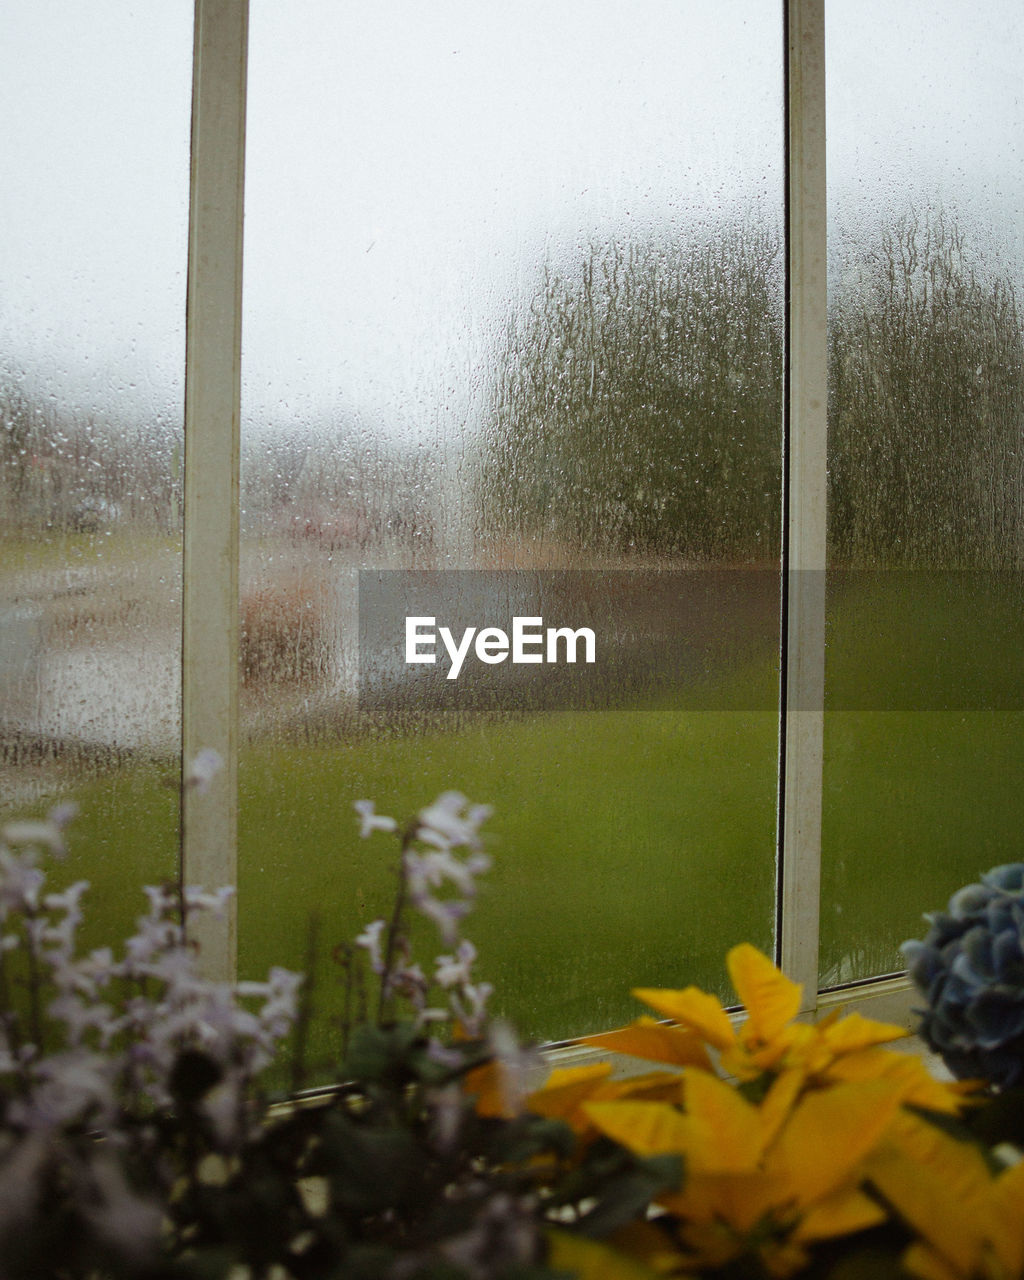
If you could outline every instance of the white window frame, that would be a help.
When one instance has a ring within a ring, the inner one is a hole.
[[[182,724],[183,759],[190,760],[202,746],[216,748],[226,765],[200,806],[183,794],[183,875],[187,884],[236,884],[237,867],[238,528],[242,248],[248,0],[196,0],[186,348],[184,598]],[[788,974],[804,986],[803,1014],[814,1018],[839,1003],[869,1007],[870,1014],[910,1025],[911,986],[904,976],[869,980],[824,993],[818,991],[825,623],[827,362],[826,319],[825,0],[781,0],[785,26],[786,198],[786,332],[782,690],[780,744],[776,957]],[[209,975],[230,980],[237,968],[237,922],[234,914],[200,936],[202,962]]]

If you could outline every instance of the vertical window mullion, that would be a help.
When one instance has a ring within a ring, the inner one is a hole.
[[[216,749],[225,764],[205,795],[184,788],[182,804],[182,874],[185,883],[210,888],[236,883],[237,779],[238,537],[242,237],[248,0],[196,0],[195,18],[186,348],[184,575],[182,730],[183,759],[188,762],[202,749]],[[236,918],[233,905],[227,919],[202,921],[194,929],[204,971],[213,978],[231,979],[236,969]]]
[[[787,253],[786,276],[787,331],[784,637],[780,791],[779,959],[787,974],[803,984],[806,1010],[815,1008],[818,979],[818,957],[825,623],[827,359],[826,328],[827,298],[825,140],[824,0],[786,0],[787,60]]]

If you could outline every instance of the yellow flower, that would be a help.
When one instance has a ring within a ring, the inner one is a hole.
[[[682,1076],[677,1072],[655,1072],[618,1080],[610,1079],[611,1067],[607,1063],[583,1067],[556,1069],[552,1071],[544,1086],[526,1097],[525,1108],[534,1114],[564,1121],[582,1138],[594,1138],[597,1132],[587,1114],[585,1104],[594,1101],[613,1101],[625,1097],[649,1101],[678,1102],[682,1095]]]
[[[619,1032],[587,1038],[588,1043],[664,1063],[713,1069],[705,1045],[716,1051],[722,1071],[744,1082],[800,1068],[810,1089],[841,1082],[883,1078],[902,1084],[904,1101],[955,1114],[975,1087],[971,1084],[936,1082],[916,1056],[890,1054],[879,1047],[909,1035],[906,1029],[853,1014],[842,1017],[837,1010],[817,1024],[799,1022],[802,988],[783,974],[770,959],[749,944],[739,944],[728,953],[727,966],[733,985],[748,1017],[737,1031],[719,999],[692,986],[681,990],[639,988],[633,993],[676,1026],[666,1026],[646,1017]]]
[[[616,1250],[605,1244],[562,1231],[550,1230],[548,1234],[549,1255],[548,1265],[559,1272],[569,1272],[579,1280],[658,1280],[659,1272],[649,1264]]]
[[[707,1072],[692,1068],[684,1070],[685,1112],[668,1103],[631,1101],[585,1103],[582,1108],[599,1130],[642,1157],[671,1153],[682,1155],[687,1173],[682,1190],[659,1196],[659,1205],[679,1219],[679,1234],[688,1252],[678,1255],[675,1266],[685,1270],[720,1266],[743,1254],[756,1254],[771,1275],[788,1276],[807,1263],[810,1243],[861,1230],[885,1219],[885,1211],[861,1190],[863,1163],[892,1120],[903,1094],[900,1084],[886,1081],[844,1084],[802,1095],[803,1070],[787,1069],[776,1078],[759,1107],[745,1100],[735,1088]]]
[[[885,1139],[865,1164],[866,1175],[884,1198],[921,1238],[906,1251],[902,1261],[907,1271],[926,1280],[1017,1280],[1024,1271],[1024,1162],[994,1176],[978,1147],[953,1137],[913,1113],[903,1112],[896,1118]]]
[[[800,1011],[802,987],[784,975],[771,960],[749,944],[740,944],[729,951],[726,964],[734,987],[748,1015],[738,1033],[718,999],[693,987],[680,991],[637,989],[634,994],[654,1009],[697,1035],[719,1052],[722,1070],[742,1080],[751,1080],[765,1073],[800,1066],[810,1074],[822,1073],[838,1056],[907,1036],[906,1030],[853,1015],[839,1024],[834,1016],[815,1026],[795,1021]]]

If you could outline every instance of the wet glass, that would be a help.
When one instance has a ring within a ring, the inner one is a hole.
[[[82,812],[69,832],[69,857],[57,877],[91,881],[90,938],[109,944],[145,906],[140,886],[173,876],[176,864],[180,693],[181,460],[193,5],[184,0],[143,7],[120,0],[10,6],[4,17],[5,70],[0,90],[3,116],[0,273],[0,816],[42,814],[59,801],[76,800]]]
[[[398,846],[379,835],[360,843],[352,802],[365,798],[402,821],[449,787],[495,807],[486,829],[495,864],[463,929],[481,951],[480,975],[496,985],[494,1005],[527,1034],[554,1039],[618,1025],[633,1015],[630,986],[697,983],[725,991],[724,951],[744,938],[770,950],[773,941],[777,770],[782,361],[782,46],[777,6],[745,3],[561,4],[557,5],[256,3],[251,8],[243,374],[242,620],[243,742],[240,764],[240,966],[245,975],[319,954],[316,980],[329,1002],[341,983],[331,950],[388,909]],[[514,618],[595,632],[597,662],[513,663]],[[437,631],[421,643],[438,661],[407,663],[403,623],[430,617],[454,635],[493,626],[492,649],[470,648],[456,678]],[[447,949],[426,932],[425,957]]]
[[[951,892],[992,865],[1017,860],[1024,807],[1017,781],[1024,758],[1024,688],[1020,670],[1024,496],[1019,440],[1024,413],[1024,229],[1021,224],[1024,114],[1018,87],[1024,28],[1018,5],[946,3],[927,7],[829,0],[827,11],[829,218],[829,584],[822,885],[822,982],[827,985],[899,970],[898,943],[923,933],[922,912],[944,906]]]

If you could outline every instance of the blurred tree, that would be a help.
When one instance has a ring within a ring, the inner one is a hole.
[[[1004,276],[983,273],[952,218],[936,213],[924,218],[909,214],[879,234],[876,249],[862,256],[858,268],[845,271],[830,314],[829,423],[830,443],[829,526],[832,557],[845,563],[925,567],[1016,568],[1024,555],[1024,342],[1013,282]]]
[[[771,232],[733,225],[683,246],[658,242],[592,246],[576,270],[563,273],[548,266],[530,309],[510,322],[493,393],[490,429],[481,472],[481,505],[487,531],[505,536],[544,538],[612,553],[628,549],[700,560],[764,561],[778,556],[781,501],[781,428],[783,345],[779,241]]]
[[[5,526],[20,523],[29,500],[30,466],[38,425],[31,398],[19,379],[5,372],[0,379],[0,518]]]

